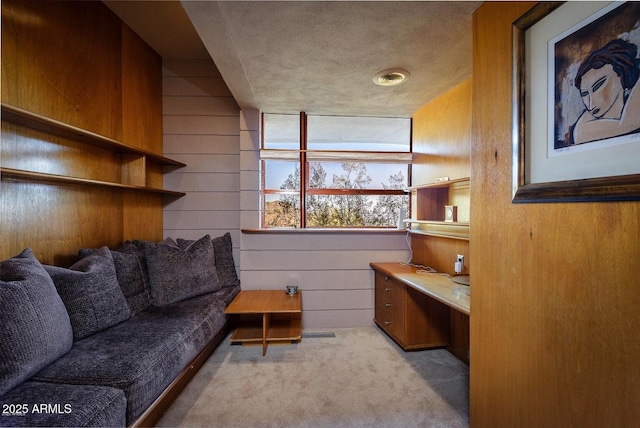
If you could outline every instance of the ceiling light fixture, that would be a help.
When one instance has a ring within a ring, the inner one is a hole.
[[[406,79],[410,76],[409,72],[403,69],[389,69],[378,72],[372,79],[375,84],[381,86],[393,86],[398,85],[406,81]]]

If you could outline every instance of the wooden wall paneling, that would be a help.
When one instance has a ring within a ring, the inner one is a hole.
[[[472,79],[469,79],[437,98],[414,113],[413,126],[413,137],[414,161],[412,169],[412,186],[418,186],[434,183],[436,178],[448,176],[451,180],[470,176],[471,112]],[[412,219],[444,221],[444,205],[458,205],[458,221],[469,221],[469,185],[456,185],[448,188],[417,189],[412,196]],[[411,234],[411,243],[414,263],[430,266],[441,272],[452,273],[456,254],[465,254],[465,273],[469,274],[469,241]],[[420,198],[415,197],[420,192]]]
[[[53,185],[2,179],[1,185],[0,200],[0,260],[15,256],[29,246],[42,263],[68,266],[76,261],[78,249],[119,245],[122,234],[122,193],[113,189],[67,185]]]
[[[121,179],[122,183],[131,185],[142,186],[147,186],[146,168],[147,160],[146,156],[135,154],[121,154]],[[157,186],[160,188],[163,186]]]
[[[446,349],[461,360],[470,365],[470,337],[469,332],[470,320],[469,316],[454,309],[450,309],[451,334],[450,339],[451,344]]]
[[[417,192],[421,195],[415,202],[417,212],[416,214],[418,219],[423,220],[429,220],[444,221],[444,209],[440,209],[449,202],[448,194],[448,189],[444,188],[437,189],[430,189],[429,191],[417,190]]]
[[[163,188],[165,167],[157,163],[153,162],[147,161],[145,170],[146,186],[157,188]]]
[[[161,66],[159,57],[130,31],[102,2],[64,1],[53,2],[4,0],[2,6],[2,102],[99,135],[162,155],[162,105]],[[10,257],[30,246],[44,263],[70,265],[80,248],[105,246],[116,248],[124,239],[162,240],[163,214],[163,195],[89,185],[54,182],[31,182],[4,176],[0,193],[1,257]],[[2,121],[2,166],[106,182],[162,187],[162,166],[139,155],[117,153],[94,145],[71,140]]]
[[[428,266],[433,268],[440,272],[444,272],[450,274],[454,274],[454,264],[456,260],[456,255],[461,254],[465,256],[465,266],[462,274],[469,274],[472,262],[470,258],[469,241],[464,240],[412,234],[411,240],[413,251],[413,263]]]
[[[120,170],[120,154],[108,150],[38,131],[19,125],[2,121],[2,141],[0,163],[2,167],[67,176],[118,183],[121,183]]]
[[[160,56],[126,25],[122,23],[122,66],[123,114],[122,118],[123,130],[123,143],[159,154],[163,154],[162,77],[162,62]],[[148,195],[137,192],[127,192],[124,196],[123,239],[143,239],[157,241],[162,239],[163,231],[163,196]],[[146,158],[128,164],[128,175],[145,186],[163,188],[162,167]]]
[[[160,56],[154,51],[136,34],[126,25],[122,24],[122,76],[123,107],[122,111],[123,143],[162,155],[163,151],[162,100],[162,62]]]
[[[122,140],[121,41],[120,20],[101,2],[64,2],[3,0],[2,8],[2,102],[117,140]]]
[[[452,205],[457,206],[457,222],[470,222],[470,183],[460,183],[449,188],[447,205]]]
[[[440,347],[450,345],[450,336],[449,307],[438,301],[427,296],[423,293],[416,290],[408,286],[404,286],[406,291],[405,322],[407,326],[406,331],[406,343],[417,343],[416,348],[433,347]]]
[[[437,177],[447,177],[454,179],[470,177],[471,106],[472,81],[470,79],[423,107],[414,114],[414,133],[413,137],[414,161],[412,172],[412,185],[416,186],[433,183]],[[444,221],[444,205],[458,205],[458,222],[470,222],[470,185],[465,183],[441,188],[417,189],[412,196],[412,219]],[[465,255],[465,266],[463,274],[470,274],[469,240],[453,239],[411,234],[412,263],[432,267],[438,271],[453,274],[457,254]],[[469,364],[469,317],[436,302],[432,303],[442,312],[438,315],[447,320],[447,350],[463,361]],[[420,197],[416,197],[419,191]]]
[[[462,83],[416,111],[413,116],[413,144],[414,160],[412,170],[412,185],[433,183],[436,178],[448,176],[452,179],[468,177],[470,172],[471,104],[472,78]]]
[[[122,241],[136,239],[155,241],[159,241],[163,239],[163,214],[162,210],[165,196],[158,194],[151,194],[135,191],[128,191],[123,193],[123,215],[121,219],[123,224]]]
[[[636,426],[640,418],[639,369],[640,349],[637,332],[640,321],[637,262],[640,258],[640,202],[512,204],[511,199],[511,81],[511,24],[536,3],[485,2],[474,12],[473,87],[473,122],[470,250],[473,254],[473,308],[470,320],[471,348],[470,382],[471,400],[471,427],[556,426],[600,427],[605,426]]]

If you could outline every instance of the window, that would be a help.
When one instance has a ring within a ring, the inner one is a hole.
[[[380,227],[385,228],[397,227],[400,208],[408,211],[409,197],[405,190],[409,183],[411,163],[411,119],[358,117],[271,114],[265,113],[263,117],[263,139],[261,152],[263,228],[281,227],[292,228]]]

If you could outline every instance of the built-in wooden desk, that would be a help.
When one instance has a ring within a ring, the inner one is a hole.
[[[375,270],[397,279],[403,283],[425,294],[466,315],[470,315],[470,296],[461,291],[463,286],[452,281],[447,274],[420,272],[418,268],[398,263],[371,263],[370,266]]]
[[[468,363],[470,296],[464,292],[468,287],[455,283],[445,274],[422,272],[417,268],[399,263],[369,263],[375,274],[375,323],[402,347],[407,350],[445,347],[460,359]]]

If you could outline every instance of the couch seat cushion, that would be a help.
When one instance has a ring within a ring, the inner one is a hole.
[[[186,366],[224,326],[226,322],[223,303],[212,293],[162,307],[152,307],[120,324],[76,342],[67,354],[34,376],[33,380],[77,384],[87,384],[109,386],[123,390],[127,398],[127,424],[131,424],[162,392]]]
[[[0,398],[0,403],[7,412],[0,414],[0,427],[126,427],[126,399],[123,391],[115,388],[87,385],[71,385],[26,381]],[[11,415],[11,411],[20,412]]]
[[[69,350],[73,340],[72,329],[66,309],[50,277],[30,249],[25,249],[22,253],[10,259],[0,262],[0,396],[22,382]]]

